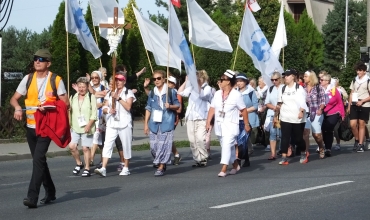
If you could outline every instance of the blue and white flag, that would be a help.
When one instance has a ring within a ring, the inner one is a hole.
[[[266,84],[271,85],[271,76],[274,71],[283,72],[283,69],[278,59],[273,52],[268,41],[263,33],[250,10],[245,10],[243,21],[239,38],[238,45],[252,58],[255,68],[260,71],[264,80]]]
[[[78,4],[77,0],[66,0],[65,5],[65,17],[66,31],[68,32],[76,35],[79,42],[82,44],[83,48],[91,52],[95,59],[99,58],[102,54],[102,53],[99,49],[93,37],[85,20],[81,9]]]
[[[192,87],[195,92],[199,93],[199,88],[196,73],[196,68],[187,42],[180,23],[172,4],[170,4],[169,21],[169,26],[168,31],[170,44],[176,56],[180,57],[184,64],[187,75]]]

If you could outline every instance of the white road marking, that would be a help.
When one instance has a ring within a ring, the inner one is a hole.
[[[1,184],[1,186],[12,186],[26,183],[29,183],[29,181],[24,181],[22,182],[18,182],[7,184]]]
[[[293,191],[267,196],[251,199],[237,202],[220,205],[211,207],[210,208],[218,209],[223,208],[239,205],[244,204],[270,199],[299,193],[304,192],[310,191],[323,188],[345,184],[355,182],[353,181],[344,181],[340,182],[322,185],[314,187],[307,188]]]

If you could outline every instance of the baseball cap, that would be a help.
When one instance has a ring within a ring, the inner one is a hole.
[[[52,57],[52,56],[48,49],[40,49],[33,55],[36,56],[40,57],[45,58],[49,61],[51,61]]]
[[[246,75],[245,73],[240,72],[236,77],[236,79],[238,79],[249,80]]]
[[[293,75],[297,76],[297,74],[296,70],[292,69],[288,69],[287,71],[286,69],[282,75],[286,76]]]
[[[118,74],[119,75],[115,75],[115,78],[119,80],[123,80],[126,81],[126,77],[124,75]]]
[[[231,70],[226,70],[226,72],[224,72],[224,75],[228,76],[229,78],[233,78],[235,76],[235,72]]]
[[[176,78],[172,76],[169,76],[168,78],[168,82],[169,81],[173,83],[176,84],[177,82]]]

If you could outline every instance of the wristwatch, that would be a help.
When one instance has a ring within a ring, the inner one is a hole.
[[[117,100],[117,101],[121,101],[122,99],[120,96]]]

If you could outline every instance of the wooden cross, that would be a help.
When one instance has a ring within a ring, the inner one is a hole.
[[[99,27],[102,28],[111,28],[113,29],[113,33],[116,34],[117,30],[120,28],[130,29],[131,28],[131,24],[126,24],[126,25],[118,23],[118,7],[114,7],[114,14],[113,19],[114,17],[113,24],[105,23],[107,24],[99,24]],[[116,86],[115,79],[116,71],[115,73],[116,63],[116,57],[114,53],[113,52],[112,59],[112,64],[113,72],[112,81],[113,79],[112,86],[112,91],[115,91],[116,88],[114,87]],[[115,108],[115,102],[112,97],[112,108]]]

